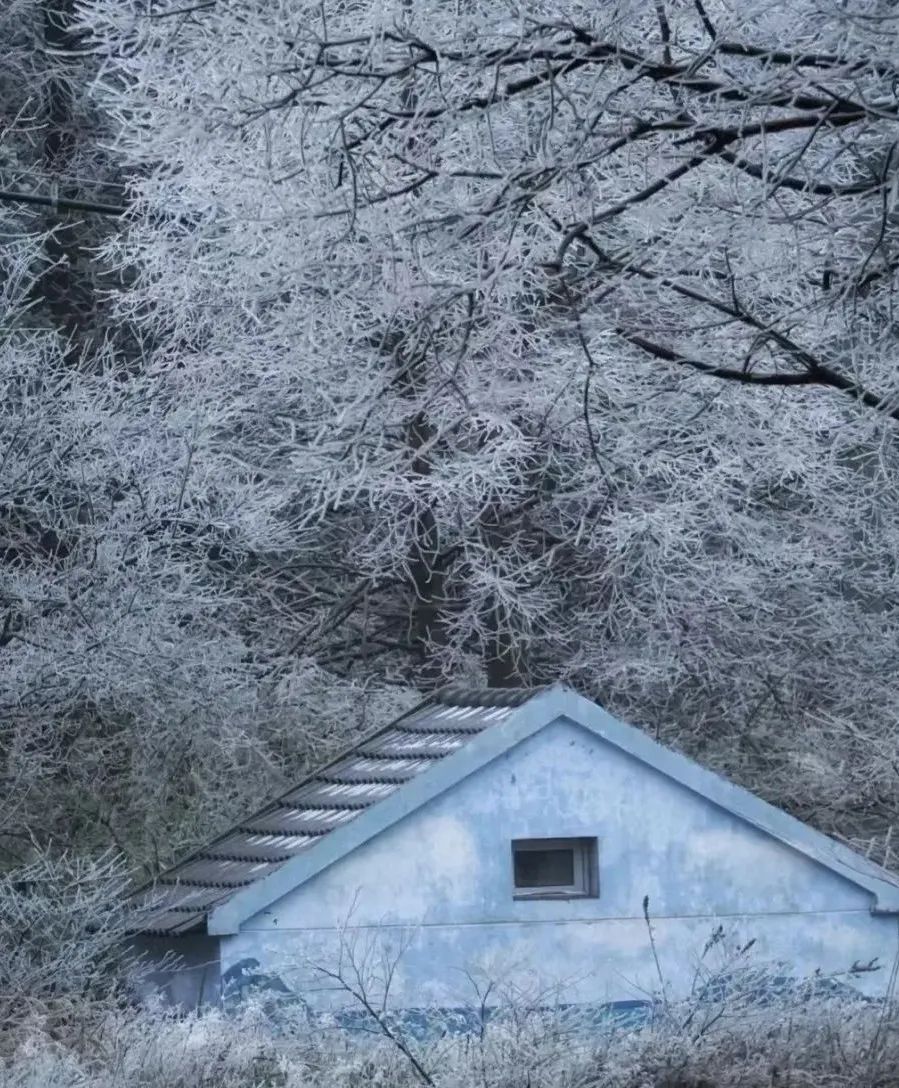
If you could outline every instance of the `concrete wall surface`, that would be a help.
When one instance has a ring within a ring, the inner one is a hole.
[[[737,948],[754,939],[753,948],[735,963],[774,964],[794,975],[840,972],[878,957],[882,969],[853,976],[852,985],[869,995],[883,991],[897,947],[897,917],[870,915],[870,894],[563,718],[533,735],[245,922],[237,935],[220,938],[223,976],[256,975],[268,986],[295,992],[316,1009],[353,1005],[347,981],[382,993],[388,977],[392,1004],[409,1007],[470,1005],[489,982],[495,995],[516,994],[587,1003],[629,1001],[659,990],[661,974],[670,997],[685,995],[699,978],[726,968]],[[527,901],[513,898],[511,839],[585,837],[598,839],[599,895],[595,898]],[[654,956],[642,907],[647,896],[655,945]]]

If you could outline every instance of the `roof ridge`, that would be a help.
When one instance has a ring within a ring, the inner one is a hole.
[[[555,685],[537,685],[530,687],[490,687],[478,688],[459,683],[445,685],[432,693],[434,700],[446,705],[456,706],[509,707],[520,706],[531,698]]]

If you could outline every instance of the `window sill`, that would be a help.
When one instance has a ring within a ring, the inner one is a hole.
[[[537,900],[552,901],[582,899],[594,899],[599,897],[591,892],[571,890],[573,891],[551,892],[540,891],[530,892],[518,891],[513,894],[513,901],[519,901]]]

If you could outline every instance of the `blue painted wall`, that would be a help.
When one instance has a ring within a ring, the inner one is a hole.
[[[316,1009],[353,1004],[332,973],[359,974],[373,992],[380,992],[389,973],[393,1005],[465,1005],[477,1000],[476,989],[492,982],[495,994],[516,993],[577,1002],[628,1001],[659,990],[659,974],[650,946],[642,903],[648,897],[661,972],[671,998],[686,994],[694,983],[704,944],[720,924],[727,936],[705,957],[710,969],[722,964],[725,949],[753,940],[752,963],[787,962],[795,974],[841,971],[877,956],[885,968],[852,980],[863,993],[882,993],[897,946],[897,917],[870,915],[871,895],[575,725],[561,719],[538,732],[245,922],[238,934],[221,938],[222,972],[250,960],[256,973],[289,987]],[[563,901],[513,900],[510,841],[514,838],[597,836],[599,843],[599,898]]]

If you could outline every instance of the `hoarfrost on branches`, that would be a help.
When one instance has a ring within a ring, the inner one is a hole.
[[[199,5],[83,0],[79,18],[98,67],[90,88],[113,134],[107,141],[135,197],[124,229],[100,239],[96,259],[121,283],[109,300],[132,348],[96,347],[86,374],[68,373],[21,418],[45,415],[54,461],[15,446],[11,471],[41,484],[76,541],[65,556],[15,568],[14,704],[38,700],[29,728],[52,706],[87,707],[98,765],[149,749],[124,804],[189,830],[229,806],[244,761],[261,791],[305,735],[357,721],[363,682],[384,690],[384,707],[447,677],[504,684],[564,679],[822,827],[856,839],[882,833],[895,816],[897,382],[892,294],[897,261],[896,24],[880,3],[576,3],[373,3],[229,0]],[[39,366],[36,342],[5,360],[11,382]],[[66,697],[48,703],[46,678],[63,677]],[[193,783],[174,805],[168,783]]]

